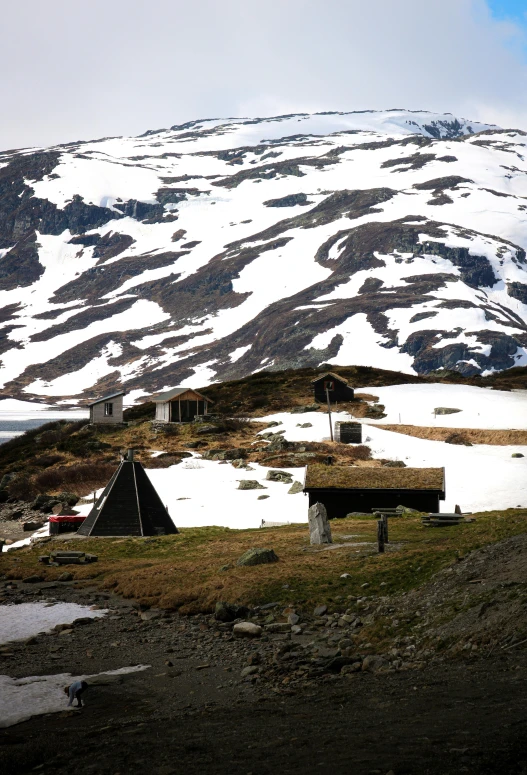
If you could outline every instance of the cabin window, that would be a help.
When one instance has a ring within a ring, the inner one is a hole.
[[[105,403],[104,408],[104,415],[109,417],[114,415],[113,414],[113,403]]]
[[[330,380],[326,380],[325,382],[324,380],[324,390],[333,391],[334,391],[334,382]]]

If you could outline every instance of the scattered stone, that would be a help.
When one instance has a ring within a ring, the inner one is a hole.
[[[300,635],[302,632],[302,627],[299,625],[294,625],[291,627],[291,631],[292,635]]]
[[[231,569],[232,567],[233,566],[229,564],[225,564],[218,569],[221,571],[226,571]]]
[[[279,470],[269,470],[266,476],[266,480],[291,484],[292,480],[292,474],[288,472]]]
[[[347,573],[344,573],[340,575],[340,578],[345,579],[351,578],[351,574]]]
[[[324,615],[327,611],[327,605],[320,605],[315,608],[313,614],[316,617],[320,617]]]
[[[267,499],[271,496],[264,494],[257,497],[257,500],[262,500]]]
[[[255,665],[251,665],[253,666],[248,666],[244,668],[241,672],[241,677],[244,678],[259,673],[260,668]]]
[[[154,609],[149,610],[140,612],[139,616],[141,620],[146,621],[151,621],[159,618],[163,615],[161,611]]]
[[[247,660],[247,664],[250,665],[256,665],[260,664],[262,660],[261,655],[259,652],[254,652],[248,656]]]
[[[521,453],[512,453],[511,457],[514,458],[522,458],[525,456]]]
[[[303,492],[303,486],[300,482],[295,480],[292,485],[288,490],[288,494],[296,494],[302,492]]]
[[[234,625],[233,630],[233,634],[237,637],[256,638],[261,636],[262,632],[262,627],[258,625],[251,622],[240,622]]]
[[[204,435],[217,433],[221,430],[216,426],[208,424],[199,424],[195,430],[196,435]]]
[[[317,503],[310,507],[308,513],[310,536],[310,545],[331,544],[332,542],[331,530],[327,516],[327,512],[323,504]]]
[[[463,410],[456,408],[442,407],[438,407],[434,409],[434,414],[437,415],[447,415],[460,412]]]
[[[23,531],[26,532],[31,532],[39,529],[43,527],[45,523],[42,521],[28,521],[23,524]]]
[[[375,673],[381,670],[386,667],[386,660],[382,656],[374,655],[370,655],[365,657],[362,663],[362,671]]]
[[[293,407],[291,410],[291,414],[312,412],[319,410],[319,405],[314,403],[314,404],[305,405]]]
[[[288,623],[291,625],[296,625],[300,621],[300,617],[295,613],[290,613],[288,616]]]
[[[274,550],[265,548],[253,548],[248,550],[238,559],[237,564],[239,566],[250,566],[278,562],[279,559]]]
[[[247,617],[249,613],[249,609],[247,607],[229,603],[222,601],[216,602],[214,617],[217,621],[226,622],[231,622],[235,620]]]
[[[45,580],[42,576],[36,575],[32,575],[23,579],[24,584],[25,583],[40,583],[45,581]]]
[[[399,460],[387,460],[387,461],[383,463],[383,467],[398,468],[405,468],[407,464],[403,461]]]
[[[362,668],[362,662],[358,661],[351,664],[343,665],[341,669],[341,674],[345,675],[346,674],[350,674],[360,672]]]
[[[286,622],[275,622],[277,623],[272,623],[265,625],[265,630],[276,633],[283,633],[290,632],[291,628],[290,624]]]
[[[246,490],[263,489],[267,489],[256,480],[240,480],[239,483],[238,490]]]
[[[73,580],[74,577],[72,573],[68,572],[64,572],[58,577],[58,581],[64,582],[68,582]]]
[[[296,427],[302,428],[303,429],[313,427],[312,424],[312,423],[307,422],[305,423],[297,423]]]

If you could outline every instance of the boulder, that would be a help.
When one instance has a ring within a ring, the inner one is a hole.
[[[438,407],[434,409],[434,414],[437,415],[447,415],[461,412],[463,410],[456,408],[442,407]]]
[[[222,601],[216,602],[214,617],[217,621],[226,622],[231,622],[237,619],[248,617],[249,611],[247,607],[229,603]]]
[[[259,667],[255,665],[244,667],[240,674],[242,679],[251,676],[251,675],[259,673],[260,669]]]
[[[515,452],[517,453],[512,453],[511,457],[514,458],[522,458],[525,456],[521,453],[519,453]]]
[[[41,521],[28,521],[23,524],[23,531],[26,532],[35,531],[43,527],[45,522]]]
[[[292,407],[291,412],[293,414],[300,413],[304,413],[316,411],[319,409],[319,405],[315,403],[312,404]]]
[[[310,541],[311,545],[330,544],[332,541],[331,530],[327,516],[327,512],[323,504],[317,503],[310,507],[308,513],[310,536]]]
[[[194,432],[198,435],[205,435],[210,434],[217,433],[221,430],[216,426],[208,424],[198,424]]]
[[[252,566],[262,564],[266,564],[278,562],[279,559],[274,550],[266,548],[253,548],[248,550],[238,559],[237,564],[239,566]]]
[[[235,637],[239,637],[254,638],[260,637],[262,633],[262,627],[254,623],[245,621],[246,622],[240,622],[234,625],[232,632]]]
[[[365,657],[362,663],[362,670],[368,672],[374,673],[378,672],[386,667],[387,663],[384,657],[376,655],[370,655]]]
[[[287,484],[291,484],[292,480],[292,474],[288,472],[279,470],[269,470],[266,476],[266,480],[284,483]]]
[[[267,489],[256,480],[240,480],[239,483],[238,490],[246,490],[263,489]]]
[[[297,494],[301,492],[303,492],[303,484],[298,481],[294,481],[292,485],[288,490],[288,494]]]

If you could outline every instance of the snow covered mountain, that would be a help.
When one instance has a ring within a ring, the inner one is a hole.
[[[112,138],[39,149],[25,149],[0,153],[0,394],[27,398],[65,399],[86,397],[123,385],[134,397],[191,380],[195,384],[241,377],[253,371],[334,363],[366,365],[419,373],[452,368],[468,375],[527,364],[527,134],[430,113],[393,110],[384,112],[304,114],[262,119],[221,119],[196,121],[132,138]]]

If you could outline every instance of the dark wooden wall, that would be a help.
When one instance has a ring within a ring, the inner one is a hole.
[[[325,491],[318,490],[309,492],[309,507],[320,501],[325,507],[329,518],[342,518],[352,512],[370,513],[375,508],[395,508],[400,505],[426,512],[439,513],[440,492],[430,491],[386,490],[377,489],[373,490],[357,490]]]
[[[331,404],[340,401],[350,401],[354,399],[354,390],[341,381],[332,378],[328,376],[320,379],[313,383],[314,395],[315,400],[320,403],[327,403],[327,397],[325,387],[326,383],[332,383],[334,389],[329,391],[329,397]]]

